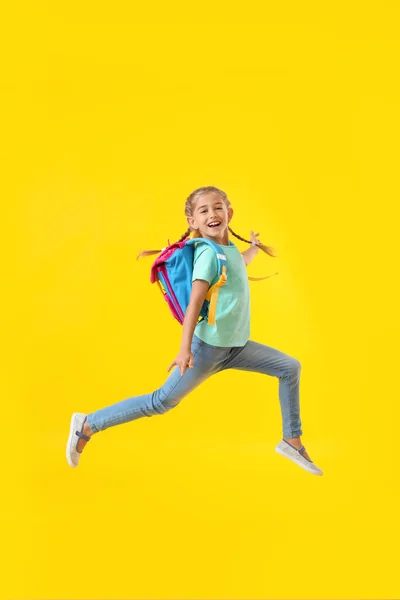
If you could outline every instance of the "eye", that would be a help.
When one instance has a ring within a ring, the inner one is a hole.
[[[201,213],[202,214],[206,213],[207,211],[206,210],[202,210]]]

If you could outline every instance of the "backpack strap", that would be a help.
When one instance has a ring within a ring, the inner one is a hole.
[[[226,265],[223,265],[221,274],[219,279],[208,291],[206,298],[210,303],[209,307],[208,320],[208,325],[214,325],[215,323],[216,310],[219,292],[220,288],[225,284],[227,280],[226,269]]]
[[[219,292],[220,288],[227,282],[227,260],[222,247],[211,240],[204,238],[196,238],[198,237],[189,239],[186,243],[192,245],[190,244],[204,243],[213,248],[217,259],[217,275],[218,279],[216,283],[209,288],[205,299],[209,301],[208,324],[213,326],[215,323],[216,310]]]
[[[191,238],[186,241],[186,245],[196,245],[201,243],[206,244],[211,247],[214,251],[217,259],[217,276],[219,279],[222,273],[222,268],[224,265],[227,269],[227,260],[222,247],[211,240],[205,238],[199,237],[201,238]]]

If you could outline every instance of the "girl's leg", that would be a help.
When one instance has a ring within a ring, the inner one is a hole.
[[[279,378],[279,398],[282,416],[283,438],[289,441],[302,436],[302,429],[300,415],[299,389],[301,365],[299,361],[271,347],[251,341],[243,347],[232,349],[229,359],[225,364],[225,368],[229,368],[261,373]]]
[[[226,358],[226,351],[219,352],[214,348],[206,344],[194,335],[191,348],[194,358],[194,368],[187,369],[182,377],[179,368],[175,367],[163,385],[154,392],[129,398],[104,408],[88,414],[82,432],[88,436],[113,426],[128,422],[145,416],[149,417],[162,414],[173,408],[188,394],[211,375],[218,371]],[[85,440],[80,439],[77,448],[79,453],[86,444]]]

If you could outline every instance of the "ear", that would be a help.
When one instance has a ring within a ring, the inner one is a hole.
[[[231,206],[228,210],[228,223],[230,222],[233,216],[234,212]]]
[[[187,217],[187,221],[189,225],[192,229],[197,230],[198,228],[198,226],[196,220],[192,217]]]

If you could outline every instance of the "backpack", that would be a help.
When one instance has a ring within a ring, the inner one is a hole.
[[[227,282],[227,260],[222,248],[211,240],[200,237],[196,237],[193,233],[183,241],[174,243],[163,249],[161,253],[152,265],[150,283],[157,283],[174,317],[182,326],[191,295],[194,254],[195,244],[201,243],[206,244],[214,250],[217,260],[217,270],[218,281],[210,287],[199,315],[199,321],[203,320],[208,314],[208,324],[214,326],[219,289]]]

